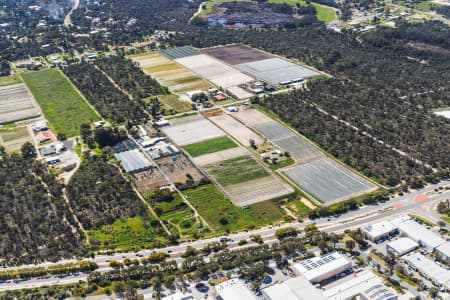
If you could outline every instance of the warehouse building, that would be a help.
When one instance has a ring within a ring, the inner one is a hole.
[[[394,300],[398,299],[397,294],[392,290],[384,285],[381,279],[376,276],[373,272],[367,270],[350,277],[346,280],[338,285],[332,287],[324,292],[325,297],[329,300],[348,300],[353,299],[376,300]]]
[[[142,153],[138,150],[136,149],[113,154],[114,155],[118,161],[119,160],[122,166],[128,174],[129,173],[134,173],[146,170],[152,167],[152,163],[146,159]]]
[[[243,282],[236,278],[224,282],[220,284],[215,287],[217,294],[217,299],[220,300],[258,300],[258,299]]]
[[[288,280],[282,283],[273,285],[269,287],[262,290],[263,297],[267,300],[308,300],[312,299],[317,300],[325,300],[325,298],[320,290],[316,289],[304,276],[300,276]]]
[[[443,259],[450,261],[450,242],[445,242],[445,243],[437,247],[435,250],[438,254],[440,254]]]
[[[191,293],[186,293],[179,292],[172,294],[162,298],[161,300],[193,300],[195,299]]]
[[[391,236],[397,232],[397,228],[389,222],[387,221],[383,221],[377,223],[365,226],[361,228],[361,230],[366,237],[368,239],[374,242],[387,238]]]
[[[430,250],[434,250],[439,246],[447,242],[437,234],[423,226],[418,223],[409,216],[402,216],[389,221],[396,227],[397,227],[400,233],[407,236],[418,243],[419,245],[427,248]]]
[[[318,283],[341,273],[351,268],[351,263],[346,257],[342,255],[337,252],[333,252],[320,257],[315,257],[302,261],[299,263],[294,265],[294,268],[302,275],[312,283]]]
[[[422,275],[422,276],[430,281],[434,284],[447,290],[450,290],[450,271],[439,266],[432,260],[426,257],[419,253],[414,253],[407,255],[404,259],[407,264]]]
[[[419,247],[419,244],[409,238],[403,237],[400,238],[387,244],[386,248],[388,252],[392,253],[396,256],[402,256],[413,251]]]

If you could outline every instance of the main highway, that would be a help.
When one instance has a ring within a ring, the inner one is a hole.
[[[187,246],[189,246],[199,249],[214,241],[218,241],[222,238],[227,237],[230,249],[252,246],[251,242],[244,246],[239,246],[238,242],[243,239],[249,240],[251,235],[257,234],[261,236],[265,243],[271,243],[276,240],[275,231],[281,228],[292,227],[302,230],[308,225],[315,224],[318,229],[330,233],[341,233],[348,229],[354,229],[365,225],[392,218],[395,216],[410,213],[417,214],[436,222],[440,219],[433,210],[438,202],[450,198],[450,181],[443,181],[437,184],[427,186],[419,190],[414,190],[393,198],[381,204],[364,206],[357,210],[348,212],[338,217],[323,218],[301,222],[286,223],[281,225],[264,227],[256,230],[241,232],[228,235],[195,241],[158,249],[149,249],[136,252],[116,253],[109,255],[98,255],[93,258],[87,258],[85,259],[97,263],[99,267],[96,271],[105,272],[111,270],[108,263],[112,260],[120,261],[126,258],[138,258],[149,255],[153,251],[159,251],[169,253],[171,258],[180,261],[181,254],[185,251]],[[27,280],[15,281],[8,281],[0,284],[0,291],[40,287],[73,283],[86,280],[87,274],[81,273],[63,277],[52,276],[44,278],[32,278]],[[62,260],[56,263],[48,262],[39,264],[8,268],[0,268],[0,271],[3,270],[27,267],[36,267],[40,266],[45,267],[59,263],[75,262],[76,258],[69,260]]]

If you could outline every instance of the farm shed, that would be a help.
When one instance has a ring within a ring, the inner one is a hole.
[[[132,150],[118,153],[114,154],[114,155],[120,162],[123,167],[127,173],[134,173],[146,170],[152,167],[153,166],[151,162],[146,159],[145,157],[139,150],[135,149],[136,150]]]

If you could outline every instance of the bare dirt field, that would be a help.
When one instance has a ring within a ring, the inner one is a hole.
[[[209,56],[205,54],[201,54],[199,55],[192,56],[176,59],[175,61],[189,69],[198,74],[207,80],[213,83],[219,87],[228,88],[233,86],[237,86],[248,82],[253,81],[253,78]]]
[[[225,136],[225,133],[213,124],[208,120],[199,115],[195,115],[197,116],[176,119],[171,122],[171,126],[162,128],[162,131],[174,142],[178,145],[182,146],[200,142],[219,137]]]
[[[188,173],[192,177],[194,181],[199,181],[203,177],[201,173],[182,155],[178,155],[175,157],[168,157],[157,160],[157,162],[163,172],[169,177],[172,182],[186,183]]]
[[[203,166],[217,162],[233,158],[247,154],[248,154],[246,150],[241,147],[237,147],[235,148],[229,149],[203,155],[193,158],[194,163],[199,166]]]
[[[238,184],[225,187],[224,189],[230,198],[231,201],[237,206],[245,206],[257,203],[263,201],[280,197],[294,192],[293,188],[283,182],[277,177],[274,175],[269,176],[253,180]]]
[[[5,123],[28,119],[39,116],[41,112],[34,99],[32,95],[23,83],[19,83],[15,84],[3,86],[0,87],[0,124]]]
[[[9,151],[14,151],[19,150],[24,143],[28,142],[32,142],[32,138],[29,131],[26,127],[15,127],[13,128],[0,130],[0,144],[4,146],[6,151],[11,152]]]
[[[151,193],[155,191],[162,186],[166,186],[168,183],[158,169],[154,168],[141,172],[135,173],[131,175],[138,189],[142,193]]]
[[[239,112],[235,113],[232,114],[232,115],[248,126],[253,127],[259,124],[260,124],[268,122],[272,122],[273,120],[265,114],[255,109],[247,109],[245,110],[239,110]]]
[[[245,146],[250,146],[249,140],[253,139],[257,145],[263,143],[263,139],[256,133],[248,128],[238,121],[233,118],[229,115],[223,115],[221,116],[217,116],[209,118],[212,121],[238,141]]]
[[[235,96],[236,98],[240,100],[249,98],[253,96],[253,94],[237,86],[233,86],[228,88],[227,91]]]
[[[231,65],[235,65],[245,63],[271,58],[274,57],[266,53],[250,47],[245,45],[238,44],[234,45],[230,45],[221,47],[217,47],[203,50],[202,52],[214,57],[227,63]]]
[[[139,64],[140,67],[147,73],[154,77],[173,92],[178,93],[183,93],[196,90],[205,90],[212,86],[207,82],[192,72],[180,65],[157,52],[148,52],[148,53],[132,56],[131,59]]]

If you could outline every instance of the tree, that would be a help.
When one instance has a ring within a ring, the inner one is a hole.
[[[346,240],[345,243],[346,248],[350,250],[351,252],[355,247],[355,242],[353,240],[349,239],[350,240]]]
[[[21,148],[22,157],[25,159],[33,159],[37,157],[37,155],[35,147],[29,142],[24,143]]]
[[[433,299],[434,299],[438,296],[439,292],[439,289],[438,288],[433,286],[433,288],[432,286],[429,290],[429,296]]]

